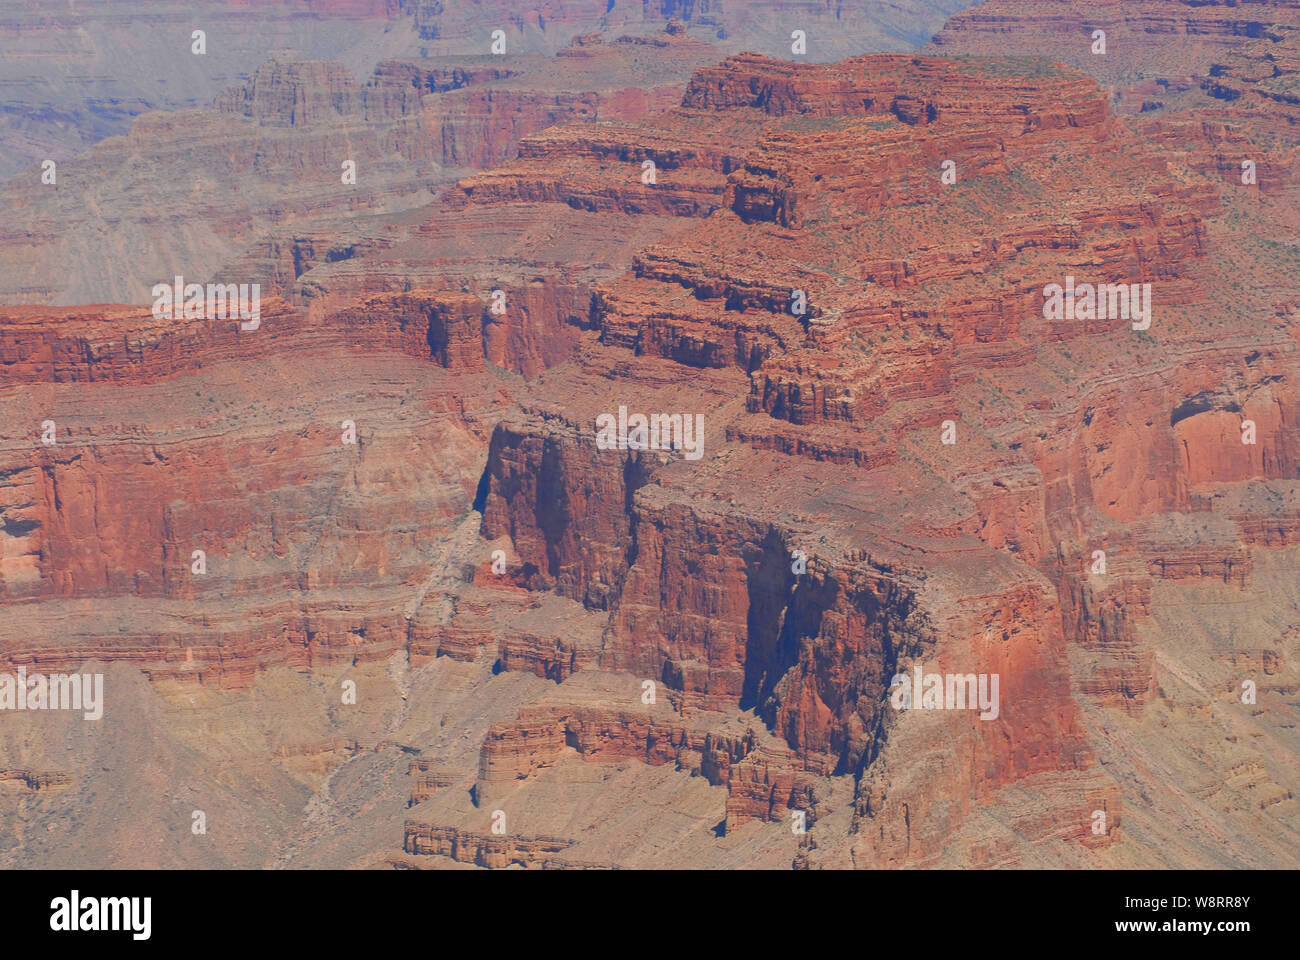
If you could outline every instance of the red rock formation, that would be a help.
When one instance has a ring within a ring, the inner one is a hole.
[[[1295,534],[1300,457],[1294,283],[1286,257],[1242,255],[1245,219],[1265,238],[1295,236],[1289,182],[1263,203],[1223,175],[1237,143],[1261,149],[1267,172],[1284,168],[1286,118],[1263,116],[1282,91],[1251,44],[1224,82],[1253,106],[1240,124],[1181,138],[1200,110],[1222,111],[1216,87],[1188,83],[1180,109],[1150,120],[1120,120],[1097,81],[1047,61],[872,56],[819,67],[744,55],[698,71],[678,109],[634,122],[570,125],[529,136],[505,166],[466,178],[419,217],[418,230],[304,271],[305,311],[277,301],[250,344],[233,324],[164,324],[116,307],[41,318],[23,309],[0,313],[0,357],[32,391],[1,394],[5,422],[31,423],[28,439],[3,446],[3,596],[31,630],[0,648],[10,663],[71,665],[90,656],[134,661],[154,677],[246,684],[264,666],[362,662],[404,650],[408,664],[493,674],[523,692],[507,703],[486,700],[463,756],[449,746],[414,763],[400,867],[447,859],[484,866],[609,865],[632,855],[596,828],[621,819],[643,783],[691,808],[716,852],[741,835],[801,866],[1123,864],[1129,838],[1162,836],[1145,785],[1155,762],[1183,711],[1249,724],[1225,671],[1207,687],[1196,674],[1238,626],[1252,641],[1228,669],[1266,671],[1264,692],[1284,708],[1292,633],[1272,636],[1291,608],[1281,578]],[[702,418],[698,449],[612,449],[597,440],[598,419],[621,410]],[[1052,317],[1047,289],[1072,282],[1151,285],[1150,316]],[[894,687],[916,672],[999,680],[997,709],[967,702],[899,708]],[[1168,620],[1202,603],[1209,654],[1170,655]],[[391,71],[376,96],[385,110],[413,110],[402,85],[455,86],[456,75]],[[1287,789],[1224,753],[1278,807]],[[209,542],[210,580],[186,573],[190,549]],[[212,409],[176,411],[198,383],[215,390]],[[348,96],[303,95],[308,111],[351,108]],[[40,449],[37,427],[48,415],[61,441]],[[355,449],[337,439],[345,417],[359,428]],[[1183,800],[1191,823],[1205,823],[1201,797]],[[792,839],[798,811],[816,843]],[[230,411],[253,376],[260,392]]]
[[[539,866],[547,859],[568,847],[570,842],[562,839],[542,837],[496,836],[485,833],[469,833],[450,828],[443,828],[415,823],[408,823],[403,847],[410,854],[439,855],[458,862],[499,869],[514,865],[529,867]]]
[[[1110,82],[1153,76],[1186,76],[1205,71],[1217,58],[1240,47],[1244,41],[1269,35],[1280,25],[1300,25],[1300,5],[1291,0],[1145,0],[1137,4],[1113,0],[1035,0],[1027,3],[1016,0],[988,0],[950,18],[926,51],[945,56],[977,53],[982,55],[1009,56],[1025,50],[1093,72]],[[1106,31],[1105,53],[1093,53],[1095,30]]]
[[[401,600],[428,576],[425,543],[442,537],[471,503],[482,454],[470,423],[493,398],[493,387],[482,378],[481,301],[463,294],[417,292],[375,298],[320,321],[309,321],[282,301],[266,301],[257,330],[241,330],[239,320],[162,320],[139,308],[111,307],[61,312],[13,307],[0,315],[0,344],[11,384],[6,419],[27,435],[5,449],[0,499],[5,515],[0,596],[24,607],[0,660],[53,671],[96,656],[131,660],[153,677],[241,686],[271,664],[296,666],[383,658],[410,642]],[[399,386],[348,399],[352,388],[382,374]],[[433,387],[420,381],[431,365],[453,379]],[[261,387],[250,398],[246,379],[254,370]],[[260,598],[254,606],[227,600],[232,594]],[[46,420],[53,424],[53,444],[40,442]],[[458,384],[454,402],[440,391],[447,382]],[[318,410],[297,422],[286,410]],[[337,591],[361,591],[340,607]]]
[[[369,298],[356,307],[331,315],[326,322],[328,328],[339,327],[351,347],[366,349],[388,347],[415,357],[433,360],[445,368],[472,371],[483,369],[483,303],[476,298],[465,294],[414,292],[410,294],[388,295]]]
[[[1083,801],[1053,786],[1048,812],[1020,820],[1026,835],[1098,845],[1117,840],[1120,798],[1091,757],[1072,698],[1065,652],[1075,643],[1094,656],[1080,689],[1104,703],[1139,712],[1153,692],[1153,660],[1132,632],[1149,578],[1245,581],[1251,565],[1239,548],[1119,538],[1108,528],[1190,505],[1210,485],[1294,476],[1294,344],[1281,329],[1238,343],[1203,344],[1191,318],[1217,267],[1206,223],[1222,211],[1214,183],[1171,175],[1154,147],[1115,121],[1092,81],[1057,67],[875,58],[824,68],[801,68],[744,56],[700,72],[665,126],[693,124],[698,112],[772,116],[729,178],[723,205],[709,219],[639,254],[628,273],[598,290],[595,311],[603,344],[578,355],[584,373],[540,378],[532,393],[571,398],[560,416],[539,399],[527,420],[498,427],[489,459],[484,534],[507,537],[540,574],[535,585],[613,612],[600,664],[665,682],[693,707],[754,706],[791,747],[805,771],[858,771],[856,862],[931,862],[977,803],[1018,782],[1074,782]],[[702,411],[728,442],[702,464],[594,449],[594,417],[626,404],[634,409]],[[947,672],[996,672],[1009,692],[998,721],[888,710],[887,684],[895,671],[923,660]],[[1151,326],[1164,351],[1151,354],[1126,318],[1070,323],[1043,319],[1043,286],[1070,275],[1151,283],[1162,295]],[[486,201],[517,201],[520,189],[555,184],[527,198],[601,211],[601,165],[547,180],[547,148],[567,135],[552,131],[512,168],[464,185]],[[860,498],[882,517],[908,517],[902,530],[828,511],[830,464],[849,462],[881,474]],[[762,819],[786,808],[794,780],[753,767],[728,806]],[[1090,586],[1081,577],[1090,528],[1114,554],[1129,548],[1145,558]],[[797,476],[742,453],[747,446],[803,458]],[[668,400],[652,386],[671,378],[651,358],[696,371]],[[811,533],[822,545],[804,575],[791,574],[790,556]],[[1091,168],[1097,149],[1123,156],[1144,174]],[[751,383],[745,414],[719,403],[742,375]],[[967,436],[950,454],[938,441],[940,421],[951,418]],[[928,510],[916,511],[917,468],[933,472]],[[1262,440],[1247,450],[1237,427],[1248,412]],[[790,315],[790,292],[806,292],[809,321]],[[540,764],[550,765],[563,747],[550,726]],[[553,158],[613,155],[586,143]],[[956,159],[958,184],[940,182],[941,160]],[[602,354],[636,353],[636,375]],[[1109,811],[1109,828],[1093,834],[1091,812]],[[970,798],[939,812],[934,796]],[[1007,202],[1030,189],[1041,203]],[[926,745],[945,741],[945,763]],[[1058,561],[1056,543],[1079,543]],[[926,822],[917,831],[913,790]],[[537,775],[530,762],[510,776]]]

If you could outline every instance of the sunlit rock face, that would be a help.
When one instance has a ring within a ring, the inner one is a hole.
[[[952,20],[928,51],[827,58],[775,50],[731,54],[696,8],[666,30],[614,5],[627,33],[500,55],[390,56],[364,75],[343,64],[276,57],[198,110],[156,112],[63,166],[54,188],[97,198],[140,249],[83,228],[58,201],[22,187],[0,258],[15,265],[0,320],[0,674],[86,671],[104,677],[104,717],[20,710],[0,725],[0,863],[37,865],[449,867],[1293,866],[1297,779],[1295,565],[1300,558],[1296,244],[1294,4],[1150,4],[1122,21],[1113,4],[1077,5],[1073,27],[1047,4],[984,5]],[[407,17],[418,43],[435,49],[460,35],[433,5],[350,4],[347,17]],[[212,309],[207,284],[258,284],[257,318]],[[749,5],[749,30],[800,29],[776,3]],[[192,811],[239,825],[193,850]],[[1129,41],[1133,20],[1169,25],[1160,48]],[[509,46],[562,27],[531,20],[506,31]],[[149,171],[110,196],[107,176],[136,162]],[[196,177],[228,201],[194,207]],[[1106,31],[1106,54],[1090,53],[1092,28]]]

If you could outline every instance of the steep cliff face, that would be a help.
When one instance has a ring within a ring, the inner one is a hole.
[[[13,629],[0,640],[0,662],[76,666],[93,656],[134,662],[160,686],[230,696],[289,681],[278,668],[388,672],[374,709],[403,738],[400,759],[354,735],[283,750],[302,771],[338,763],[340,790],[382,791],[390,866],[958,866],[1294,863],[1296,642],[1293,558],[1300,533],[1294,187],[1290,184],[1285,39],[1242,37],[1233,60],[1146,117],[1119,118],[1096,79],[1051,61],[877,55],[821,67],[744,54],[696,71],[679,106],[660,115],[567,124],[526,135],[509,162],[464,177],[389,235],[338,247],[326,230],[282,248],[297,278],[251,335],[232,321],[157,322],[141,309],[0,310],[0,359],[16,383],[0,393],[2,422],[29,425],[0,444],[0,586]],[[435,98],[511,82],[485,61],[458,72],[390,63],[359,94],[335,71],[311,68],[226,102],[247,117],[428,116]],[[0,766],[53,785],[69,771],[13,749]],[[1248,149],[1269,182],[1243,183],[1237,148]],[[341,848],[299,841],[304,858],[333,863]]]
[[[241,330],[239,321],[169,321],[127,307],[55,314],[41,308],[18,308],[0,318],[11,389],[5,400],[6,422],[23,425],[4,444],[2,596],[11,611],[4,658],[51,668],[96,656],[131,659],[153,675],[243,685],[266,666],[382,656],[405,647],[408,629],[402,605],[428,577],[429,545],[445,537],[469,508],[481,467],[486,428],[474,421],[496,398],[483,372],[480,302],[461,293],[418,293],[374,298],[320,322],[309,322],[282,301],[265,302],[258,330]],[[447,380],[435,388],[421,371],[444,370]]]
[[[598,610],[613,608],[599,664],[666,683],[682,711],[753,708],[811,773],[855,775],[853,863],[1012,862],[1024,856],[1024,839],[1095,851],[1119,839],[1122,793],[1097,767],[1074,697],[1139,718],[1157,690],[1155,656],[1138,634],[1150,614],[1152,582],[1252,582],[1244,514],[1209,518],[1213,535],[1199,543],[1186,523],[1159,530],[1149,520],[1172,513],[1205,517],[1208,491],[1242,483],[1288,484],[1296,477],[1294,341],[1268,296],[1280,277],[1216,322],[1225,334],[1207,341],[1203,318],[1228,267],[1217,231],[1236,199],[1212,178],[1174,173],[1155,144],[1114,119],[1099,88],[1081,74],[1038,62],[952,62],[876,57],[819,69],[743,57],[696,73],[679,112],[601,140],[552,131],[529,142],[517,163],[462,184],[471,202],[544,201],[593,212],[646,209],[624,171],[643,154],[625,147],[637,132],[646,157],[673,155],[657,145],[667,129],[695,130],[700,115],[736,116],[755,132],[752,148],[738,159],[694,149],[657,165],[665,203],[675,203],[695,169],[726,175],[709,216],[638,253],[624,276],[599,285],[593,307],[599,340],[577,353],[580,373],[558,370],[534,380],[531,421],[500,428],[489,457],[484,532],[511,538],[535,581]],[[717,438],[703,460],[596,448],[595,417],[618,410],[699,410]],[[921,662],[945,673],[998,673],[1007,692],[998,720],[888,708],[889,680]],[[1107,309],[1050,314],[1047,287],[1076,280],[1147,288],[1150,321]],[[1015,808],[1013,837],[944,851],[988,802]],[[654,388],[685,366],[693,376],[668,399]],[[813,540],[818,548],[803,573],[792,573],[793,552]],[[1040,809],[1027,812],[1007,789],[1037,791]],[[869,495],[844,476],[842,464],[873,477]],[[1131,162],[1094,170],[1097,149]],[[861,499],[881,521],[842,512]],[[806,297],[806,316],[792,311],[795,290]],[[695,220],[695,207],[659,208]],[[563,412],[541,399],[565,396]]]

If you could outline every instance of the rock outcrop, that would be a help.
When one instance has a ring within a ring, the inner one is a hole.
[[[125,660],[178,696],[233,697],[349,670],[375,685],[364,732],[334,718],[276,754],[302,778],[337,763],[331,810],[373,793],[387,839],[363,841],[391,867],[1293,865],[1295,861],[1296,554],[1300,525],[1300,338],[1296,337],[1294,129],[1287,93],[1292,35],[1222,29],[1217,64],[1161,107],[1127,116],[1087,72],[1052,60],[874,55],[817,66],[744,53],[696,71],[675,109],[532,131],[496,168],[467,174],[393,233],[335,256],[323,233],[251,333],[232,321],[156,321],[144,307],[6,308],[0,312],[0,422],[23,425],[0,442],[0,594],[13,627],[0,638],[0,663],[51,669]],[[277,74],[224,103],[251,122],[377,110],[428,117],[437,97],[503,82],[485,58],[462,75],[388,63],[364,89],[315,67],[297,88]],[[58,771],[48,810],[79,785],[81,767],[0,752],[0,769]],[[298,838],[299,862],[362,862],[357,848]],[[1241,178],[1241,151],[1257,159],[1257,182]],[[1230,11],[1209,4],[1183,32]]]

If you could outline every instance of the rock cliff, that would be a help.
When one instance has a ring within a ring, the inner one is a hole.
[[[1054,59],[870,55],[821,66],[744,53],[696,69],[677,106],[536,129],[395,220],[402,228],[335,257],[325,232],[267,301],[255,332],[230,321],[157,321],[145,307],[0,308],[0,453],[0,663],[50,670],[109,660],[117,678],[131,664],[153,683],[127,688],[148,720],[252,702],[257,723],[281,689],[303,706],[257,790],[330,780],[277,852],[281,862],[403,867],[1295,865],[1296,584],[1300,485],[1294,129],[1289,86],[1294,34],[1222,29],[1214,61],[1150,111],[1119,112],[1102,81]],[[376,110],[390,118],[446,116],[441,98],[507,83],[485,59],[456,72],[388,62],[365,87],[326,66],[279,69],[221,102],[221,112],[276,130]],[[0,744],[0,771],[39,819],[101,782],[92,749],[42,753],[28,730]],[[1201,37],[1201,19],[1245,15],[1208,4],[1180,35]],[[350,711],[333,682],[357,677],[366,692]],[[642,415],[660,443],[625,443]],[[422,127],[416,151],[457,150]],[[184,750],[166,740],[166,763],[187,770]],[[10,840],[10,860],[34,856],[28,839]],[[327,825],[355,821],[367,827],[336,839]],[[260,825],[292,822],[262,805]]]

